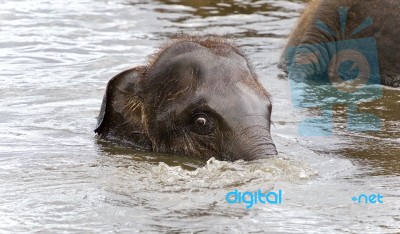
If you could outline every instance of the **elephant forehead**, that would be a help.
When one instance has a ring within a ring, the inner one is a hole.
[[[147,83],[148,93],[152,90],[156,89],[157,102],[169,100],[174,101],[188,94],[191,95],[198,90],[204,93],[211,92],[215,92],[215,90],[223,90],[233,86],[237,83],[246,80],[252,80],[253,78],[245,60],[238,58],[232,58],[220,56],[204,51],[202,52],[193,52],[173,58],[168,63],[160,64],[154,68]]]
[[[157,64],[153,69],[151,83],[148,87],[150,90],[156,88],[156,93],[153,105],[157,106],[161,112],[172,112],[180,113],[190,106],[196,105],[196,103],[202,103],[219,113],[233,115],[245,115],[265,113],[266,104],[266,99],[255,80],[245,58],[233,51],[226,53],[222,56],[211,52],[207,49],[201,49],[174,56],[168,60],[164,59]]]
[[[244,82],[238,82],[229,86],[221,87],[213,87],[211,90],[206,88],[199,91],[196,95],[198,99],[202,99],[206,101],[207,105],[212,109],[223,115],[227,115],[228,118],[239,118],[244,117],[265,115],[268,111],[269,101],[267,97],[259,93],[246,83]]]
[[[172,96],[177,97],[172,99],[168,98],[168,100],[173,100],[182,103],[181,107],[182,109],[194,103],[199,103],[200,100],[212,109],[219,113],[226,113],[230,115],[240,116],[265,114],[269,103],[268,97],[262,92],[263,88],[256,82],[250,71],[247,67],[240,66],[235,63],[229,63],[220,59],[212,63],[200,64],[200,71],[193,70],[192,72],[186,72],[184,77],[178,79]]]

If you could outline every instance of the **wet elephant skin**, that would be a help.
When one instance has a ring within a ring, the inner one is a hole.
[[[222,38],[216,37],[203,37],[181,35],[162,46],[158,53],[152,56],[146,65],[136,67],[123,72],[117,75],[109,81],[98,120],[98,126],[95,131],[102,138],[145,150],[205,159],[214,157],[220,160],[234,161],[239,159],[250,160],[266,157],[277,154],[270,132],[272,104],[269,95],[260,82],[242,51],[235,45]]]

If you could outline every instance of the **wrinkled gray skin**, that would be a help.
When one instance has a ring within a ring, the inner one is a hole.
[[[336,42],[341,40],[374,37],[377,42],[378,57],[379,61],[381,83],[389,86],[400,87],[400,0],[313,0],[308,6],[302,15],[297,25],[291,35],[287,47],[298,46],[304,45],[309,46],[326,42]],[[289,76],[307,78],[314,76],[318,72],[326,72],[327,65],[330,61],[325,60],[321,64],[317,64],[311,69],[305,66],[303,70],[295,68],[296,74],[289,74]],[[341,33],[340,19],[338,11],[339,7],[348,7],[348,12],[345,37],[342,37]],[[373,24],[360,32],[352,36],[349,35],[368,17],[371,17]],[[314,25],[319,20],[327,25],[335,32],[337,36],[332,36],[322,31]],[[280,66],[287,70],[285,56],[283,55]],[[332,54],[338,51],[327,51]]]
[[[103,138],[130,145],[136,148],[152,151],[206,159],[214,157],[220,160],[234,161],[239,159],[250,160],[262,158],[277,154],[270,132],[270,121],[272,106],[267,92],[262,86],[253,72],[246,59],[237,48],[217,38],[183,37],[168,46],[160,53],[146,66],[138,67],[122,72],[109,81],[98,121],[98,126],[95,131]]]

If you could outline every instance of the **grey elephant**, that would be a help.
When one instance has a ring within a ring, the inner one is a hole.
[[[208,37],[181,35],[162,46],[159,52],[152,56],[146,65],[136,67],[122,72],[109,81],[103,101],[97,127],[95,131],[100,137],[139,149],[170,154],[206,159],[213,157],[220,160],[234,161],[239,159],[250,160],[268,157],[277,154],[270,132],[272,104],[269,95],[260,82],[242,51],[236,46],[224,39],[216,36]]]
[[[362,85],[368,83],[399,87],[400,83],[400,1],[396,0],[314,0],[309,3],[292,32],[280,65],[289,73],[289,77],[297,80],[306,79],[323,79],[325,73],[333,84],[338,83],[353,85]],[[352,79],[357,68],[361,79]],[[292,50],[292,54],[287,54],[287,50]],[[345,65],[350,60],[355,63]]]

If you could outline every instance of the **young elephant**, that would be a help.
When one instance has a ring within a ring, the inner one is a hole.
[[[109,81],[98,120],[98,126],[95,131],[103,138],[128,144],[136,148],[147,150],[207,159],[214,157],[220,160],[234,161],[239,159],[250,160],[262,158],[277,154],[275,146],[271,138],[270,130],[272,105],[268,94],[259,81],[242,52],[235,46],[223,39],[216,37],[206,37],[180,36],[166,45],[156,54],[151,58],[147,65],[133,68],[117,75]]]
[[[296,54],[307,54],[309,55],[295,58],[300,66],[288,67],[289,77],[296,79],[317,77],[322,74],[327,73],[331,81],[339,81],[333,76],[340,76],[344,81],[354,75],[355,69],[359,68],[361,76],[370,74],[372,83],[381,83],[389,86],[400,87],[400,0],[312,0],[305,10],[290,37],[287,49],[297,48]],[[354,79],[354,84],[367,83],[368,76],[363,81],[360,76],[360,80]],[[284,68],[289,57],[287,52],[283,57],[282,64]],[[350,63],[346,72],[346,65],[347,61],[353,61],[355,65],[352,68]]]

